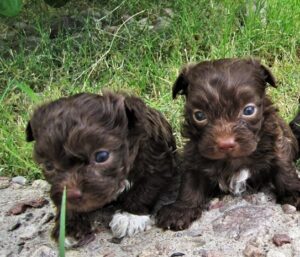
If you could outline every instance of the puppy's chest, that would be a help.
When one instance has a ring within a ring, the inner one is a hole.
[[[236,196],[238,196],[245,192],[247,188],[247,181],[251,176],[250,170],[247,168],[242,168],[233,173],[234,174],[230,176],[221,174],[220,175],[216,177],[217,182],[221,190],[226,193],[230,193]]]

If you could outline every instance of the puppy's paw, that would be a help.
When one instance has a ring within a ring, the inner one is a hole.
[[[187,229],[191,224],[194,221],[201,216],[202,210],[201,212],[201,208],[182,208],[171,204],[172,205],[167,205],[161,208],[157,214],[156,218],[156,222],[157,226],[162,228],[165,229],[170,229],[175,231]]]
[[[140,232],[150,229],[154,222],[151,220],[150,215],[136,215],[126,212],[117,212],[119,213],[115,213],[109,225],[115,238],[121,238],[125,236],[132,236]]]
[[[290,196],[278,198],[277,201],[280,204],[289,204],[296,207],[297,210],[300,211],[300,195],[296,196]]]

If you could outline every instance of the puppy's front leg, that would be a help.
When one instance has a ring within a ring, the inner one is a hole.
[[[133,185],[128,192],[124,193],[120,198],[121,202],[121,211],[116,213],[113,217],[110,226],[114,237],[121,238],[125,236],[131,236],[148,229],[152,226],[153,222],[154,223],[150,217],[151,212],[155,202],[156,201],[161,189],[167,183],[163,178],[150,176],[148,177],[144,177],[136,181]]]
[[[70,248],[74,248],[82,246],[87,244],[95,239],[95,236],[92,230],[91,225],[89,218],[87,214],[82,213],[67,212],[66,217],[66,242],[65,242],[67,247]],[[59,222],[60,215],[60,211],[57,211],[56,217],[55,220],[55,225],[52,231],[52,237],[58,242],[59,234],[60,220]]]
[[[161,208],[157,214],[156,221],[158,226],[164,229],[178,230],[182,230],[188,228],[191,224],[194,221],[200,217],[202,213],[204,206],[209,199],[209,193],[208,191],[210,182],[209,179],[204,176],[200,177],[198,171],[186,171],[183,175],[182,181],[178,198],[173,204],[167,205]]]
[[[295,167],[293,163],[282,160],[281,161],[277,161],[277,165],[274,169],[275,171],[275,175],[273,179],[274,185],[276,190],[277,200],[278,202],[282,204],[287,203],[293,205],[298,209],[296,210],[300,210],[300,179],[298,175]]]

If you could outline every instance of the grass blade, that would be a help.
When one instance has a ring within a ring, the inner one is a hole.
[[[61,257],[65,257],[65,234],[66,222],[65,224],[66,218],[66,187],[64,187],[64,191],[63,191],[61,208],[60,215],[60,223],[59,240],[59,256]]]
[[[20,89],[22,91],[34,102],[38,102],[38,98],[35,92],[26,84],[22,82],[17,82],[16,85],[16,87]]]

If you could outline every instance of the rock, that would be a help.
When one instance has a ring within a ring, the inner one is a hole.
[[[26,231],[22,234],[20,235],[20,239],[24,240],[28,240],[32,239],[36,237],[38,233],[38,231],[37,227],[33,225],[30,225],[26,227]]]
[[[215,209],[217,209],[223,206],[222,200],[221,202],[219,199],[220,198],[214,198],[214,199],[210,201],[208,209],[210,210]]]
[[[24,212],[25,212],[25,211],[27,208],[25,204],[23,203],[19,203],[15,204],[12,208],[10,208],[6,215],[8,216],[13,215],[18,215]]]
[[[55,251],[51,248],[45,245],[44,245],[40,247],[34,251],[28,256],[35,257],[54,257],[58,256],[56,252],[57,251]],[[67,255],[70,256],[72,255]]]
[[[283,206],[282,204],[282,209],[284,213],[289,214],[295,213],[297,211],[296,207],[288,204],[284,204]]]
[[[12,183],[10,186],[11,189],[16,190],[23,188],[23,186],[19,184],[15,183]]]
[[[228,210],[224,212],[224,214],[219,217],[212,222],[214,232],[218,235],[222,234],[223,236],[237,239],[242,236],[247,236],[256,234],[260,231],[264,231],[268,227],[272,225],[272,221],[269,219],[272,215],[272,210],[263,206],[257,206],[247,205],[245,206],[238,206]]]
[[[293,240],[292,243],[292,251],[293,255],[291,256],[300,256],[300,240],[298,237],[298,240]]]
[[[17,176],[13,178],[12,177],[12,182],[23,186],[26,184],[27,180],[25,177],[21,176]]]
[[[33,181],[32,186],[33,188],[40,189],[45,192],[49,192],[51,187],[49,183],[45,180],[40,179]]]
[[[10,186],[10,178],[8,177],[0,177],[0,189],[4,189]]]
[[[251,244],[247,244],[247,245],[243,252],[244,256],[249,257],[265,257],[266,255],[263,250],[262,250],[255,246]]]
[[[13,215],[18,215],[25,212],[28,207],[36,208],[40,208],[49,203],[50,202],[46,199],[42,197],[34,199],[33,200],[25,201],[15,204],[7,213],[8,216]]]
[[[275,234],[272,239],[273,243],[277,246],[282,246],[284,244],[291,243],[291,238],[286,234]]]
[[[267,255],[267,257],[285,257],[287,256],[283,253],[275,250],[270,250]]]

